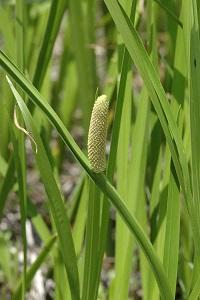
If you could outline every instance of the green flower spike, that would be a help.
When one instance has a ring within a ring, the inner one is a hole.
[[[91,117],[89,129],[88,140],[88,156],[92,169],[95,173],[100,173],[104,171],[106,166],[105,155],[106,138],[107,132],[107,122],[109,107],[109,102],[106,95],[101,95],[103,96],[98,97],[94,104]]]

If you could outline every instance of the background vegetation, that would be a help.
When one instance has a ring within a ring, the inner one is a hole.
[[[200,151],[200,86],[199,82],[200,66],[200,5],[198,0],[103,0],[34,0],[0,0],[0,7],[0,229],[0,299],[27,299],[84,300],[107,299],[114,300],[137,299],[155,300],[186,299],[193,300],[198,299],[200,292]],[[91,169],[87,156],[87,136],[92,108],[96,97],[106,93],[110,102],[107,144],[107,168],[105,173],[95,174]]]

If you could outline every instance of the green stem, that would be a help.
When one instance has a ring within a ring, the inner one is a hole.
[[[84,274],[83,291],[82,300],[96,299],[98,291],[98,286],[95,284],[98,280],[96,272],[97,268],[98,260],[99,234],[100,214],[100,192],[98,188],[94,183],[89,177],[89,194],[88,209],[86,229],[86,246],[85,255]]]

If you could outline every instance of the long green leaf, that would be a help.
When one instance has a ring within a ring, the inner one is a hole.
[[[88,212],[87,216],[86,231],[86,246],[85,253],[84,272],[84,276],[82,292],[82,300],[88,300],[97,298],[98,288],[98,284],[95,283],[98,281],[97,267],[98,261],[99,239],[100,212],[100,192],[98,188],[90,178],[88,181],[89,189]]]
[[[167,209],[166,222],[165,242],[164,251],[163,264],[170,282],[171,287],[174,297],[175,297],[176,288],[176,284],[178,264],[179,241],[180,221],[180,206],[179,191],[177,185],[173,176],[171,173],[168,191]]]

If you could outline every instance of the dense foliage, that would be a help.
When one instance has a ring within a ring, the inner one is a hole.
[[[140,299],[149,300],[198,299],[200,294],[200,129],[200,4],[198,0],[51,0],[8,0],[0,2],[0,209],[0,299],[25,299],[84,300],[107,299],[111,300]],[[90,162],[87,157],[87,139],[92,109],[96,98],[101,95],[106,95],[108,100],[96,104],[92,121],[92,136],[89,140]],[[106,155],[106,171],[104,163],[105,134],[107,126]],[[110,110],[107,117],[108,101]]]

